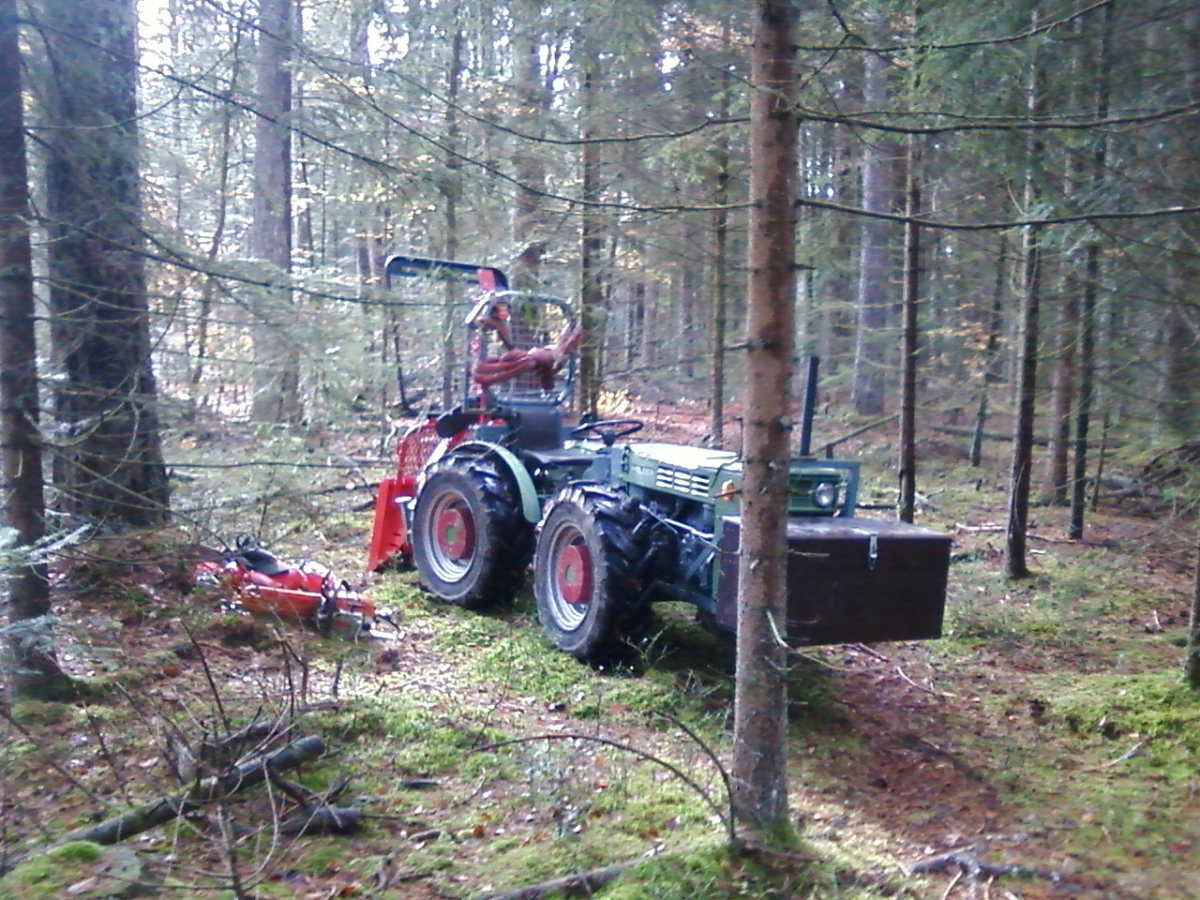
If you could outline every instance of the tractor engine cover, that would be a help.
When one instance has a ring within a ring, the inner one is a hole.
[[[789,644],[806,645],[928,639],[941,637],[948,573],[951,538],[931,529],[902,522],[861,518],[789,519],[787,633]],[[720,540],[719,582],[714,615],[717,624],[733,630],[737,626],[738,555],[741,526],[740,517],[725,517]]]

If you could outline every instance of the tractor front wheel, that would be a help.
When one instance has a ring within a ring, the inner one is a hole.
[[[471,609],[509,601],[521,585],[532,554],[533,527],[522,514],[515,488],[491,460],[450,458],[428,475],[417,499],[411,535],[414,560],[422,587],[442,600]]]
[[[534,559],[534,587],[539,619],[545,633],[559,649],[587,662],[600,659],[646,614],[639,568],[645,554],[639,551],[641,524],[644,516],[632,501],[608,489],[592,485],[567,487],[549,502],[539,529]]]

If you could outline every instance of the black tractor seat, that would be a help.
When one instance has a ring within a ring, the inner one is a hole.
[[[543,468],[551,468],[589,465],[597,459],[596,453],[579,449],[563,448],[551,448],[547,449],[517,449],[518,454],[527,461],[535,463]]]

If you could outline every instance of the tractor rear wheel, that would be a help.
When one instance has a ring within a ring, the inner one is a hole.
[[[605,487],[594,485],[572,485],[559,492],[547,505],[539,528],[534,560],[534,587],[539,619],[545,633],[559,649],[584,661],[600,660],[647,615],[640,568],[645,558],[641,525],[646,517],[634,501]]]
[[[523,516],[515,485],[488,459],[452,458],[439,464],[427,477],[417,499],[412,530],[413,555],[421,586],[442,600],[471,609],[510,601],[521,585],[533,551],[533,527]]]

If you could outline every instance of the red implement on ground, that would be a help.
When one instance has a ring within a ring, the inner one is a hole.
[[[335,631],[354,634],[369,631],[376,621],[389,619],[385,612],[377,610],[373,601],[354,590],[347,581],[337,579],[327,567],[310,561],[285,563],[246,536],[237,540],[236,549],[228,551],[204,550],[193,572],[197,587],[216,587],[230,600],[251,613],[298,619],[311,624],[324,635]]]

